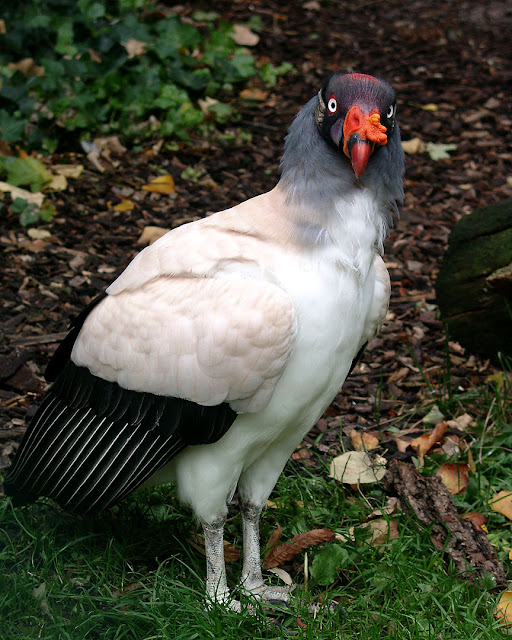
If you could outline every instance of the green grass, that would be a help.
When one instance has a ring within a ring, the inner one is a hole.
[[[180,507],[168,488],[144,497],[146,501],[129,499],[118,509],[97,519],[77,520],[45,502],[15,511],[7,499],[0,504],[0,636],[1,640],[62,639],[136,639],[279,638],[310,638],[318,640],[337,638],[483,640],[503,637],[492,616],[497,596],[490,591],[491,582],[474,587],[459,581],[433,549],[427,531],[421,531],[407,513],[396,516],[400,535],[388,547],[374,548],[360,525],[370,513],[370,506],[326,477],[299,476],[290,465],[275,491],[275,508],[268,509],[263,518],[262,537],[265,542],[278,521],[284,528],[283,539],[312,528],[330,527],[348,536],[350,527],[354,527],[352,540],[330,543],[345,548],[335,582],[326,588],[314,582],[310,570],[322,548],[310,548],[307,553],[309,567],[307,584],[301,557],[293,566],[294,577],[300,584],[290,610],[235,614],[218,606],[206,611],[203,599],[205,569],[204,558],[187,543],[197,525]],[[241,539],[240,517],[236,515],[228,523],[226,537],[240,547]],[[340,605],[333,612],[324,606],[316,615],[308,611],[308,603],[338,601]],[[377,486],[365,492],[367,500],[377,505],[384,499]],[[228,566],[233,587],[240,572],[240,562]]]
[[[463,582],[434,549],[428,532],[406,511],[391,516],[397,523],[399,537],[382,546],[371,545],[365,525],[373,509],[385,504],[386,497],[380,485],[364,485],[359,492],[329,479],[326,470],[289,463],[271,498],[273,504],[262,517],[262,549],[278,522],[283,528],[282,541],[312,529],[330,527],[346,540],[312,547],[285,566],[298,585],[290,608],[247,611],[248,601],[242,598],[243,612],[238,615],[218,605],[207,610],[204,599],[205,561],[190,543],[191,535],[198,531],[197,523],[179,504],[171,488],[165,487],[130,497],[119,506],[95,519],[76,519],[46,501],[16,510],[7,499],[0,500],[0,640],[70,639],[115,640],[266,638],[403,640],[489,640],[505,637],[493,615],[499,597],[490,578],[473,585]],[[468,411],[475,419],[475,424],[462,438],[459,462],[475,461],[468,488],[454,498],[461,513],[477,510],[488,517],[489,538],[511,576],[512,522],[491,509],[489,501],[497,491],[512,489],[512,399],[510,378],[499,373],[486,385],[454,393],[452,384],[443,378],[424,407],[411,407],[410,411],[426,413],[435,401],[448,419]],[[234,509],[227,521],[226,539],[241,549],[241,518]],[[429,453],[422,472],[431,476],[448,458],[438,453]],[[234,589],[241,572],[241,562],[228,564],[228,579]],[[321,605],[316,614],[309,611],[312,604]]]

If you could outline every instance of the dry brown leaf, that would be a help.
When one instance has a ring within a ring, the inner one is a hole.
[[[329,476],[346,484],[371,483],[380,481],[384,476],[386,472],[386,460],[377,455],[374,461],[366,452],[360,451],[350,451],[334,458],[331,462]]]
[[[248,88],[240,91],[240,98],[245,100],[260,101],[264,101],[268,96],[268,92],[258,88]]]
[[[488,520],[484,514],[477,512],[468,512],[462,516],[462,519],[469,520],[478,528],[482,528],[486,524]]]
[[[112,207],[114,209],[113,210],[122,212],[129,211],[133,210],[135,206],[133,202],[130,200],[126,199],[122,199],[119,203]]]
[[[146,51],[147,42],[137,40],[133,38],[131,38],[125,42],[121,42],[121,44],[126,50],[128,54],[128,59],[129,59],[143,55]]]
[[[166,174],[156,178],[149,183],[142,186],[142,190],[152,192],[154,192],[167,195],[175,193],[175,183],[173,178],[170,174]]]
[[[381,509],[377,509],[373,511],[368,517],[368,519],[373,518],[380,517],[384,515],[391,515],[399,512],[401,508],[400,500],[396,497],[392,496],[387,498],[385,506]]]
[[[470,426],[473,421],[473,417],[466,413],[454,419],[446,421],[450,429],[455,428],[453,429],[458,429],[462,431],[466,430],[468,426]]]
[[[365,432],[360,432],[355,429],[353,429],[350,434],[350,437],[352,445],[356,451],[369,451],[374,449],[379,446],[379,439],[373,435],[369,433]]]
[[[231,36],[236,43],[241,46],[254,46],[258,44],[259,40],[259,36],[250,30],[250,28],[244,25],[234,25],[234,32]]]
[[[495,617],[504,627],[508,628],[512,626],[512,591],[507,590],[501,593],[500,599],[495,609],[494,613]]]
[[[45,71],[44,67],[40,66],[36,64],[33,58],[27,58],[22,60],[15,63],[8,63],[7,66],[10,70],[15,71],[20,71],[25,77],[38,76],[44,76]]]
[[[276,567],[291,560],[299,553],[307,548],[334,540],[335,536],[334,532],[330,529],[315,529],[293,537],[288,541],[275,547],[268,552],[265,557],[263,563],[263,568],[268,569]]]
[[[453,495],[457,494],[465,490],[469,482],[469,465],[462,463],[445,463],[440,467],[436,473],[436,476],[440,478],[447,488],[449,492]]]
[[[494,495],[492,499],[488,501],[489,504],[492,510],[503,515],[510,520],[512,520],[512,491],[504,490]]]
[[[143,230],[140,236],[137,241],[137,244],[145,244],[143,245],[151,244],[161,237],[167,233],[171,229],[154,226],[146,226]]]
[[[278,544],[282,534],[283,529],[281,525],[277,524],[276,528],[272,531],[271,535],[270,535],[266,545],[268,549],[272,549],[274,547]]]
[[[5,22],[3,19],[0,19],[0,35],[2,35],[6,33],[7,32]]]
[[[410,154],[423,153],[425,150],[425,143],[419,137],[415,137],[406,141],[402,140],[402,148],[405,154]]]
[[[378,546],[389,543],[393,539],[398,538],[398,529],[396,521],[390,521],[383,519],[378,519],[362,524],[361,527],[370,529],[372,536],[369,542],[371,546]]]
[[[241,559],[241,551],[234,545],[225,540],[223,541],[224,547],[224,558],[226,563],[232,563]],[[203,534],[196,533],[192,533],[188,541],[191,546],[197,551],[204,555],[205,555],[205,539]]]
[[[417,453],[418,457],[422,457],[436,444],[440,442],[448,428],[447,422],[443,421],[436,425],[434,429],[431,432],[425,433],[413,440],[410,445]]]

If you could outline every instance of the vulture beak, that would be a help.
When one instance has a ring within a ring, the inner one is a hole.
[[[379,111],[375,108],[368,112],[363,111],[357,104],[351,107],[347,113],[343,125],[343,136],[344,140],[343,151],[351,162],[353,170],[357,179],[359,179],[365,170],[369,159],[375,148],[375,144],[386,145],[387,143],[386,127],[381,124]]]

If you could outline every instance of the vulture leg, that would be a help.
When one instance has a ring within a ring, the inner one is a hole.
[[[252,594],[252,596],[267,602],[272,601],[288,602],[290,598],[290,589],[286,587],[269,586],[265,585],[262,574],[260,555],[259,526],[259,521],[264,504],[257,504],[241,499],[240,504],[243,526],[243,563],[241,584],[244,589]]]
[[[217,602],[225,604],[238,611],[240,607],[239,603],[232,600],[229,591],[227,584],[225,563],[224,558],[224,548],[223,537],[225,517],[221,517],[211,522],[202,522],[205,539],[205,548],[207,568],[207,578],[206,587],[207,597],[210,602]]]

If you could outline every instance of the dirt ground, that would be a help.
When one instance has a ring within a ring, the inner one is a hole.
[[[450,384],[462,391],[480,383],[493,370],[489,363],[448,342],[436,309],[434,283],[451,228],[458,219],[479,206],[512,197],[511,54],[512,9],[505,1],[482,3],[476,0],[430,2],[366,1],[342,2],[216,2],[214,9],[231,22],[240,23],[257,14],[265,26],[252,53],[275,63],[292,62],[297,72],[281,77],[277,85],[254,102],[235,95],[232,102],[242,119],[225,125],[231,130],[253,134],[250,142],[240,135],[232,146],[201,143],[172,153],[157,145],[136,154],[130,151],[101,160],[105,170],[102,174],[77,149],[47,159],[53,163],[83,163],[86,171],[65,190],[50,197],[59,214],[52,223],[38,227],[52,232],[50,238],[31,238],[13,213],[2,219],[0,247],[0,469],[7,467],[25,426],[44,390],[43,370],[73,316],[116,277],[142,247],[136,242],[145,226],[171,227],[232,205],[275,186],[284,134],[295,113],[318,90],[328,73],[339,69],[376,74],[393,83],[398,95],[398,117],[404,141],[416,137],[428,142],[456,145],[448,159],[433,161],[427,152],[407,155],[404,205],[386,246],[386,258],[392,281],[392,300],[388,322],[327,412],[294,456],[301,464],[314,465],[312,452],[331,456],[339,441],[340,415],[345,435],[355,426],[375,428],[377,410],[381,425],[409,426],[419,417],[413,412],[430,398],[429,388],[441,390],[446,373],[447,351],[451,360]],[[141,191],[141,186],[163,171],[172,174],[177,184],[174,197]],[[206,178],[194,183],[179,177],[186,167],[193,167]],[[112,210],[124,198],[136,203],[132,211]],[[181,11],[185,16],[200,5],[186,2]]]

